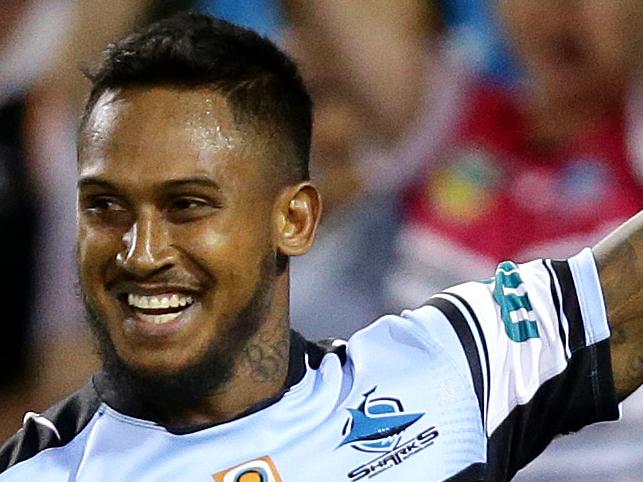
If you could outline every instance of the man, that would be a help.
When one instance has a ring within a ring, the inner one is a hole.
[[[181,480],[250,481],[431,480],[506,480],[539,453],[555,434],[575,430],[591,422],[618,418],[617,396],[621,400],[641,384],[641,214],[602,243],[568,261],[538,261],[520,266],[502,262],[494,278],[462,285],[436,296],[416,310],[383,317],[344,344],[334,343],[326,348],[307,342],[288,328],[289,257],[304,254],[312,244],[321,209],[320,197],[308,178],[307,165],[311,120],[311,102],[292,62],[256,34],[207,17],[184,15],[158,23],[109,47],[98,71],[80,128],[78,169],[79,267],[89,319],[99,342],[105,368],[84,388],[43,414],[27,414],[23,429],[0,450],[0,482],[34,479],[45,481],[156,481]],[[612,328],[611,367],[608,316]]]

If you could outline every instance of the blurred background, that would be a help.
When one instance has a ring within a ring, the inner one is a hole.
[[[12,305],[5,316],[5,335],[0,338],[0,440],[16,431],[26,410],[43,410],[85,382],[98,363],[82,317],[75,267],[75,140],[77,120],[89,87],[80,70],[95,64],[104,46],[135,27],[184,9],[205,11],[260,31],[288,50],[298,61],[316,104],[312,172],[324,195],[325,213],[317,245],[308,256],[292,260],[292,321],[308,338],[346,337],[381,314],[419,305],[434,292],[461,281],[488,276],[502,259],[523,261],[538,257],[564,258],[593,243],[643,206],[643,3],[636,0],[130,0],[0,0],[0,246],[3,252],[1,288]],[[591,427],[557,441],[541,457],[516,476],[518,481],[641,481],[643,474],[643,390],[623,403],[623,421]]]

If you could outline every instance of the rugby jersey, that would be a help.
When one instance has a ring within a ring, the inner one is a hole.
[[[177,432],[146,419],[133,402],[109,391],[100,372],[80,391],[43,414],[27,414],[23,427],[0,451],[0,482],[124,481],[311,482],[371,480],[385,481],[506,481],[543,450],[553,437],[597,421],[617,419],[619,414],[610,365],[609,328],[596,266],[589,248],[568,261],[540,260],[520,265],[503,262],[492,278],[460,285],[433,296],[420,308],[382,317],[344,342],[334,341],[321,347],[292,332],[288,385],[282,393],[229,422]]]

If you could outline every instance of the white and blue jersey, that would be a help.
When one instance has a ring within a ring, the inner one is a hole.
[[[609,328],[595,264],[589,249],[568,261],[536,261],[521,265],[503,262],[492,279],[463,284],[436,295],[420,308],[382,317],[344,343],[312,344],[293,332],[287,389],[277,397],[226,423],[175,432],[148,420],[127,400],[116,396],[103,386],[103,376],[99,373],[79,392],[41,415],[28,414],[23,427],[0,451],[0,482],[35,480],[39,482],[142,481],[290,482],[389,481],[506,481],[544,449],[555,435],[577,430],[590,423],[619,418],[610,365]]]

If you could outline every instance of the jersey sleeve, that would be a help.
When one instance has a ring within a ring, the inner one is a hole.
[[[428,304],[440,309],[451,324],[467,357],[488,440],[488,466],[493,480],[507,480],[542,451],[555,435],[579,430],[583,426],[600,421],[617,419],[619,415],[610,362],[609,340],[610,332],[597,271],[591,250],[587,249],[568,261],[541,260],[519,265],[506,261],[499,265],[493,278],[477,282],[465,283],[434,296]]]

